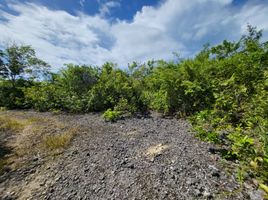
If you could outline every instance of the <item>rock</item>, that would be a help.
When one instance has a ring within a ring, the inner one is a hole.
[[[184,120],[157,118],[140,119],[136,118],[129,118],[117,123],[106,123],[96,114],[87,114],[85,115],[61,115],[58,119],[69,126],[81,124],[86,132],[82,134],[78,134],[69,147],[64,150],[61,155],[53,157],[53,159],[39,157],[39,161],[32,161],[36,163],[42,160],[42,165],[38,165],[38,172],[30,174],[28,170],[34,168],[28,166],[8,174],[1,175],[0,192],[1,198],[8,185],[18,187],[18,191],[24,191],[27,179],[30,183],[34,180],[46,180],[44,187],[40,187],[31,191],[33,197],[29,199],[81,199],[121,199],[214,199],[213,195],[226,191],[237,191],[233,194],[232,199],[240,199],[251,196],[254,200],[260,197],[259,191],[249,188],[250,194],[246,194],[245,190],[237,190],[239,185],[234,178],[226,174],[208,152],[208,143],[202,143],[191,134],[189,130],[191,126]],[[160,156],[161,152],[148,156],[144,156],[148,148],[159,144],[162,148],[166,143],[170,147]],[[138,132],[134,137],[125,137],[123,133],[127,133],[134,130]],[[20,173],[27,171],[27,174]]]
[[[264,191],[263,191],[259,189],[260,190],[252,190],[247,192],[250,197],[251,200],[260,200],[264,199],[264,195],[265,195]]]
[[[192,178],[187,178],[186,183],[188,185],[194,185],[195,184],[195,180]]]
[[[127,164],[127,160],[125,159],[122,161],[121,161],[120,165],[126,165]]]
[[[104,180],[105,179],[105,175],[100,175],[99,179],[102,180]]]
[[[211,192],[210,194],[207,190],[204,190],[203,195],[205,197],[210,197],[211,196]]]
[[[85,168],[84,171],[85,173],[89,171],[90,169],[89,168]]]
[[[196,189],[194,189],[193,192],[196,197],[198,197],[202,196],[202,192],[200,190]]]
[[[40,183],[39,184],[40,188],[41,187],[45,186],[46,182],[46,180]]]
[[[127,168],[132,169],[136,168],[135,167],[133,163],[131,163],[127,165]]]
[[[72,155],[77,155],[79,153],[78,150],[74,150],[72,153]]]
[[[33,162],[35,162],[39,160],[38,156],[37,158],[36,156],[33,160]]]
[[[220,173],[216,171],[215,171],[213,172],[212,173],[213,178],[214,177],[218,177],[219,178],[220,177]]]

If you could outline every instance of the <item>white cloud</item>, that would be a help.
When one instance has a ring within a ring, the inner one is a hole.
[[[105,16],[110,14],[112,8],[120,7],[121,3],[120,5],[120,2],[116,1],[107,1],[109,2],[101,3],[100,4],[100,8],[99,10],[100,16],[106,17]]]
[[[84,4],[86,0],[79,0],[79,3],[81,7],[84,7]]]
[[[112,22],[104,16],[110,13],[109,9],[117,6],[118,1],[109,1],[105,4],[108,9],[101,12],[97,15],[91,16],[81,13],[76,16],[74,16],[64,11],[56,10],[51,10],[43,6],[29,3],[23,4],[10,4],[8,7],[19,14],[12,14],[5,11],[0,7],[0,39],[0,43],[11,41],[32,45],[36,50],[38,55],[56,68],[60,67],[65,63],[72,63],[101,65],[106,61],[112,61],[117,63],[122,66],[126,66],[128,62],[136,61],[143,62],[149,59],[172,59],[172,52],[177,51],[183,56],[188,56],[192,55],[201,48],[205,42],[217,43],[225,39],[235,40],[239,38],[244,32],[246,24],[249,23],[263,29],[265,34],[263,38],[268,39],[268,23],[267,18],[268,8],[268,4],[257,0],[247,3],[241,7],[233,6],[231,0],[166,0],[156,7],[148,6],[144,6],[133,18],[132,22],[120,21]]]

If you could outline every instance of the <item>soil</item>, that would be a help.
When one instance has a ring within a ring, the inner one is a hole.
[[[185,120],[155,116],[123,119],[115,123],[105,122],[99,114],[69,115],[65,114],[39,113],[30,111],[25,112],[24,116],[33,116],[57,120],[71,127],[80,127],[79,131],[73,139],[69,147],[59,154],[51,156],[37,156],[28,158],[27,164],[15,169],[8,170],[0,176],[0,198],[5,199],[88,199],[96,200],[129,199],[133,200],[144,199],[219,199],[262,199],[261,192],[252,186],[244,187],[235,180],[235,173],[228,170],[229,162],[223,160],[216,154],[211,154],[209,150],[213,148],[212,144],[202,142],[194,136],[189,123]],[[20,111],[9,111],[15,114]]]

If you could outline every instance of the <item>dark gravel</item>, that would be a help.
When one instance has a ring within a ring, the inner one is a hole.
[[[116,123],[107,123],[97,114],[88,114],[86,115],[57,115],[63,122],[83,127],[83,131],[76,136],[71,145],[63,154],[57,157],[52,161],[42,164],[40,160],[33,161],[38,166],[17,186],[18,190],[12,194],[12,190],[2,191],[3,199],[90,199],[94,200],[131,199],[206,199],[252,199],[259,197],[257,191],[253,193],[252,197],[246,192],[242,190],[232,174],[227,174],[224,169],[218,156],[209,153],[210,145],[199,141],[190,131],[190,126],[185,120],[167,119],[158,117],[144,118],[136,118],[121,120]],[[1,183],[0,187],[16,184],[16,178],[10,178]]]

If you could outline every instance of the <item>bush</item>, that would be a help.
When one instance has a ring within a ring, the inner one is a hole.
[[[72,112],[107,111],[102,115],[106,121],[116,121],[123,114],[128,113],[145,112],[149,110],[154,110],[169,115],[176,114],[181,117],[190,117],[194,128],[198,132],[197,136],[206,141],[214,142],[226,148],[225,157],[233,157],[239,161],[243,172],[248,171],[260,180],[268,182],[268,103],[267,99],[268,93],[268,42],[260,42],[262,32],[249,25],[248,35],[244,35],[238,42],[231,42],[225,41],[214,47],[205,46],[194,58],[183,60],[177,62],[153,61],[144,64],[132,63],[126,71],[118,68],[112,63],[105,63],[101,69],[89,66],[79,66],[71,64],[57,74],[51,74],[50,80],[36,82],[19,79],[19,74],[10,81],[4,69],[4,79],[0,83],[0,107],[15,108],[34,108],[40,111],[57,110]],[[251,167],[250,163],[254,163],[255,167]]]
[[[102,116],[105,120],[106,121],[116,122],[119,118],[120,119],[122,112],[118,111],[113,111],[110,109],[107,110],[107,112],[106,110]]]
[[[9,81],[3,80],[1,81],[0,79],[0,107],[5,107],[10,109],[21,108],[25,108],[24,100],[25,100],[23,89],[32,85],[32,82],[28,81],[25,81],[21,79],[19,80],[17,80],[14,85]]]
[[[47,82],[42,82],[44,83],[36,83],[36,85],[25,89],[24,91],[25,99],[25,104],[27,107],[31,107],[39,111],[48,111],[52,109],[61,109],[63,108],[62,103],[62,99],[65,99],[64,94],[65,93],[61,93],[59,88],[55,85]]]
[[[135,80],[130,77],[127,73],[119,69],[116,69],[112,63],[106,63],[103,67],[101,71],[99,79],[97,83],[88,93],[88,111],[101,111],[106,110],[110,108],[114,110],[117,109],[123,109],[120,111],[136,112],[145,110],[145,107],[140,97],[141,92],[138,84],[134,82]]]

